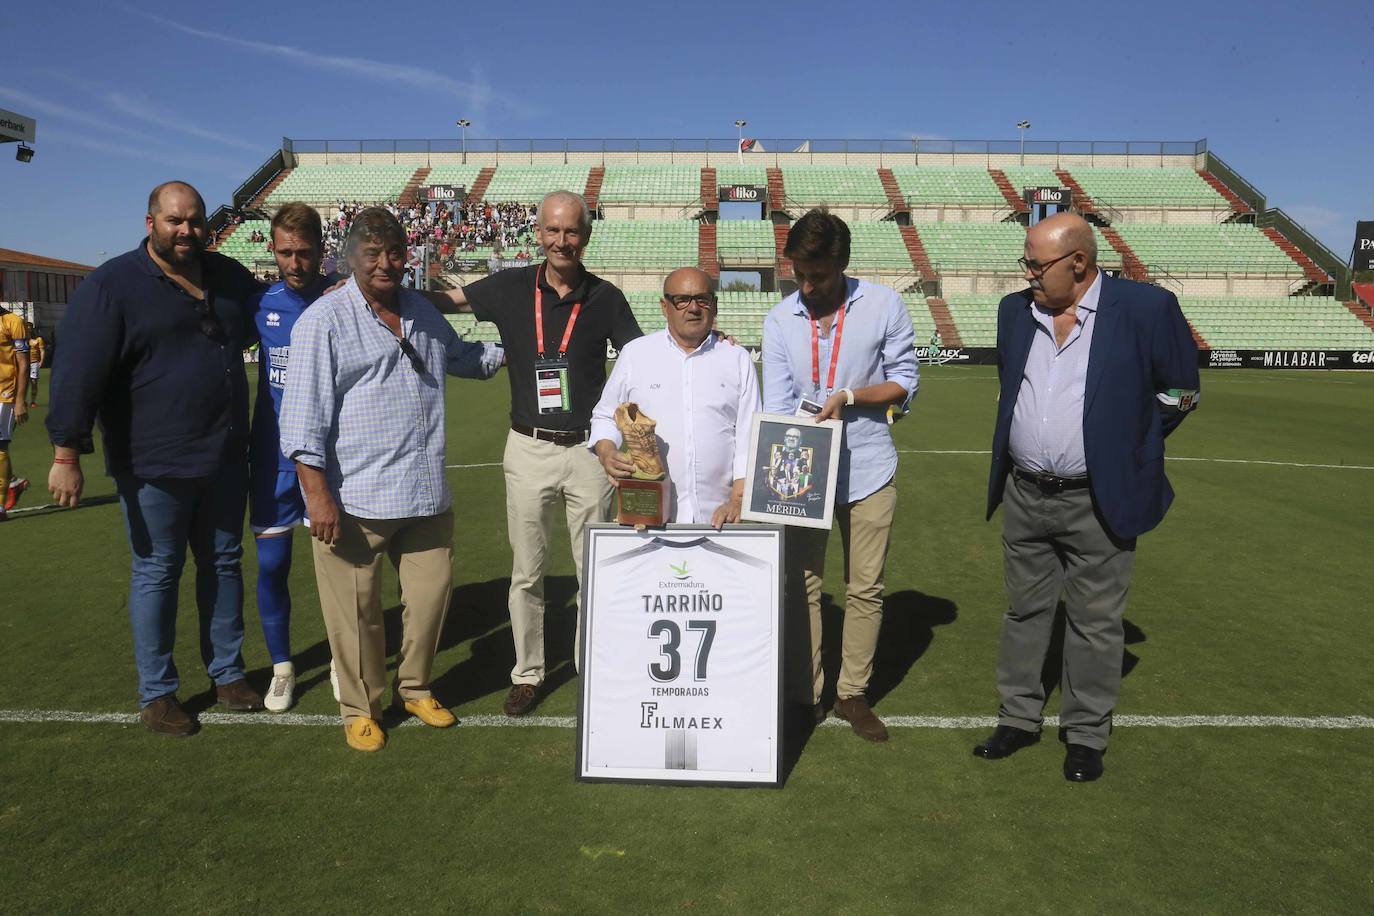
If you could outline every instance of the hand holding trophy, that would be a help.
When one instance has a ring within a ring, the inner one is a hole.
[[[671,514],[670,499],[671,485],[664,468],[655,433],[656,422],[642,412],[635,402],[626,402],[615,409],[614,420],[624,442],[623,450],[627,452],[635,467],[632,477],[615,479],[617,523],[638,526],[662,526]]]

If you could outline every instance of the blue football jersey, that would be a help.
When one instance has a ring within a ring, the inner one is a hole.
[[[251,461],[259,468],[271,467],[271,461],[284,470],[294,470],[293,462],[280,453],[279,419],[289,356],[291,332],[297,319],[323,293],[324,281],[320,280],[298,293],[281,281],[270,286],[254,304],[254,317],[260,339],[258,390],[252,425]]]

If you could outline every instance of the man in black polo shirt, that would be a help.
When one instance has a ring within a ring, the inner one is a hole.
[[[100,420],[108,472],[114,477],[124,512],[133,557],[129,601],[143,724],[158,734],[191,735],[198,726],[175,697],[180,683],[172,656],[179,581],[188,543],[195,558],[202,656],[220,703],[235,711],[263,709],[261,697],[247,685],[240,651],[243,640],[241,542],[247,487],[248,401],[242,351],[256,336],[247,304],[258,284],[239,263],[205,249],[205,202],[192,186],[175,180],[156,187],[148,199],[147,238],[132,251],[106,262],[77,287],[61,323],[61,353],[52,377],[47,427],[55,452],[48,487],[59,505],[78,506],[84,482],[78,456],[93,452],[92,427]]]
[[[507,502],[508,531],[513,557],[509,604],[516,659],[511,675],[513,684],[503,707],[507,715],[520,716],[531,711],[544,678],[544,571],[554,510],[562,502],[580,586],[583,532],[587,524],[608,518],[613,489],[597,458],[585,447],[592,413],[604,386],[607,341],[618,349],[642,333],[620,289],[586,271],[580,260],[591,234],[590,214],[581,196],[565,191],[547,195],[538,209],[537,234],[546,256],[543,264],[502,271],[448,294],[456,306],[498,326],[505,349],[511,389],[511,427],[503,457]]]

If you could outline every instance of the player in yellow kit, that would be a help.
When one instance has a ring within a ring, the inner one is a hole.
[[[0,493],[5,494],[5,502],[0,508],[0,521],[4,521],[22,489],[18,488],[12,497],[10,486],[12,471],[9,448],[15,426],[23,424],[28,418],[27,386],[29,378],[28,332],[23,318],[0,306]]]

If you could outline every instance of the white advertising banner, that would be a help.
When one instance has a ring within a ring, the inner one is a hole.
[[[780,781],[783,534],[780,525],[728,525],[720,532],[708,526],[680,525],[642,531],[620,525],[591,525],[586,532],[577,774],[580,780],[775,785]]]

